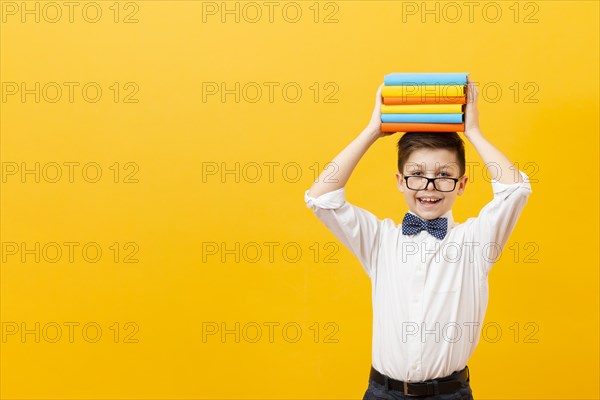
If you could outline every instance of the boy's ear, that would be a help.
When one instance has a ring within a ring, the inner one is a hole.
[[[403,193],[405,190],[403,175],[397,172],[395,175],[396,175],[397,183],[399,191]]]
[[[468,180],[468,176],[464,175],[457,183],[458,188],[457,193],[457,195],[462,195],[466,187]]]

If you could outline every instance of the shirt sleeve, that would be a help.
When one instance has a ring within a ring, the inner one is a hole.
[[[472,227],[473,239],[477,246],[481,246],[483,263],[486,274],[489,272],[492,266],[498,259],[507,242],[526,203],[532,191],[528,176],[524,172],[519,170],[519,172],[523,178],[523,182],[510,184],[504,184],[492,179],[491,183],[494,195],[494,199],[484,206],[477,217],[473,221]]]
[[[381,242],[381,236],[385,223],[393,223],[390,219],[382,220],[370,212],[345,201],[345,187],[342,188],[323,194],[315,198],[308,195],[308,189],[305,193],[305,202],[307,207],[312,209],[314,213],[334,235],[340,241],[356,256],[370,279],[375,269],[379,247]]]

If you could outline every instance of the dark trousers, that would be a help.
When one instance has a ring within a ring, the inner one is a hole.
[[[469,382],[469,381],[461,388],[454,392],[454,393],[440,394],[432,396],[405,396],[402,391],[387,389],[381,384],[378,383],[371,379],[369,379],[368,387],[364,395],[363,400],[441,400],[474,400]]]

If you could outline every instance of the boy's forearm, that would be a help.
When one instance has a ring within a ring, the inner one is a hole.
[[[380,137],[380,133],[368,126],[330,162],[324,169],[309,190],[308,195],[312,197],[317,197],[321,195],[338,189],[345,186],[354,169],[362,157],[373,143]]]
[[[510,184],[523,182],[523,178],[513,163],[499,150],[486,139],[480,131],[469,132],[467,137],[476,149],[486,165],[493,179],[501,183]]]

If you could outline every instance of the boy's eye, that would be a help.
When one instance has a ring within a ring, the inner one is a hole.
[[[410,173],[414,176],[421,176],[422,174],[422,172],[420,171],[417,171]],[[450,176],[451,175],[446,172],[439,172],[438,175],[446,177]]]

